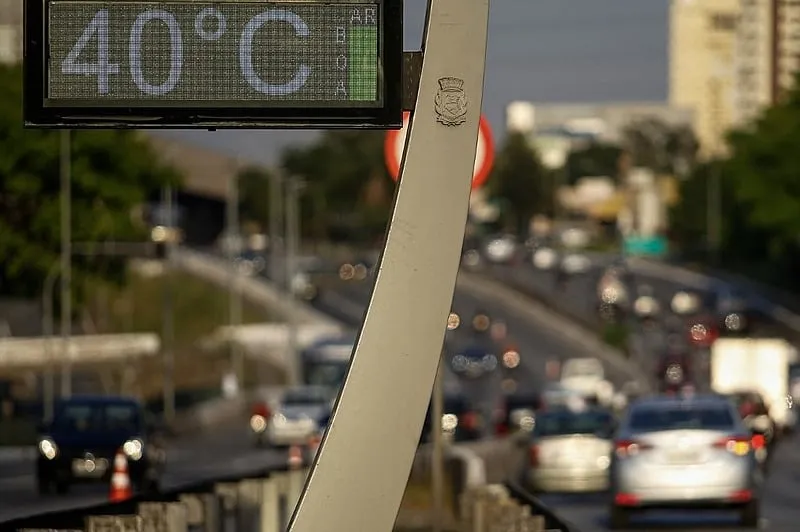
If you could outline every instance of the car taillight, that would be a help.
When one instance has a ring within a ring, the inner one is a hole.
[[[502,422],[496,424],[495,429],[496,435],[500,436],[507,435],[509,431],[508,426],[506,423]]]
[[[463,427],[467,430],[474,430],[478,428],[478,416],[473,412],[466,412],[462,417],[462,421]]]
[[[724,438],[717,441],[713,444],[714,448],[726,450],[727,451],[738,456],[745,456],[751,451],[751,442],[750,438],[744,437],[731,437],[729,438]]]
[[[761,449],[765,447],[766,443],[764,435],[757,434],[752,436],[751,444],[754,450]]]
[[[531,467],[535,467],[539,465],[539,447],[535,445],[531,445],[529,449],[529,460]]]
[[[268,407],[262,403],[256,403],[252,408],[251,415],[256,416],[260,416],[266,418],[270,417],[270,412]]]
[[[645,450],[652,449],[652,446],[648,444],[632,440],[621,440],[616,442],[615,443],[615,453],[620,458],[625,458],[634,456]]]

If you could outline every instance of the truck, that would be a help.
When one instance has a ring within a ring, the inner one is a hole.
[[[710,379],[711,389],[717,393],[729,395],[744,392],[758,392],[765,400],[769,407],[769,414],[780,433],[790,430],[795,426],[796,417],[790,397],[789,382],[790,365],[796,362],[797,354],[793,346],[783,339],[773,338],[720,338],[715,341],[711,348]]]

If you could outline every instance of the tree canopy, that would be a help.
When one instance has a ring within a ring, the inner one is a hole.
[[[0,137],[3,147],[0,159],[0,295],[32,296],[40,293],[44,279],[57,261],[60,248],[60,131],[31,130],[22,128],[22,76],[20,67],[2,66],[0,70]],[[132,213],[150,195],[166,183],[177,183],[179,178],[174,170],[159,163],[146,138],[135,131],[78,131],[71,134],[72,228],[74,242],[122,241],[141,240],[144,234]],[[108,275],[107,269],[98,267],[97,261],[76,260],[74,276],[77,287],[82,277],[93,275]]]

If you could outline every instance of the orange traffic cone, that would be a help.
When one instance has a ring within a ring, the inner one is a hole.
[[[293,469],[301,467],[303,463],[303,456],[301,447],[297,445],[293,445],[289,448],[288,463],[289,467]]]
[[[126,456],[120,449],[115,456],[114,461],[114,466],[111,478],[109,498],[111,502],[119,502],[131,498],[133,494],[128,469],[128,462]]]

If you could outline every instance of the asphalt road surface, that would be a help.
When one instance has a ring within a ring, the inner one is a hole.
[[[167,448],[167,467],[162,484],[165,489],[210,478],[254,470],[279,464],[288,459],[285,451],[257,449],[253,444],[245,426],[222,427],[217,431],[198,440],[189,439],[176,442]],[[0,476],[0,522],[39,513],[62,510],[104,502],[108,497],[108,488],[105,484],[95,485],[73,486],[68,494],[41,496],[37,493],[34,480],[34,461],[26,461],[10,467],[0,463],[3,472]]]

